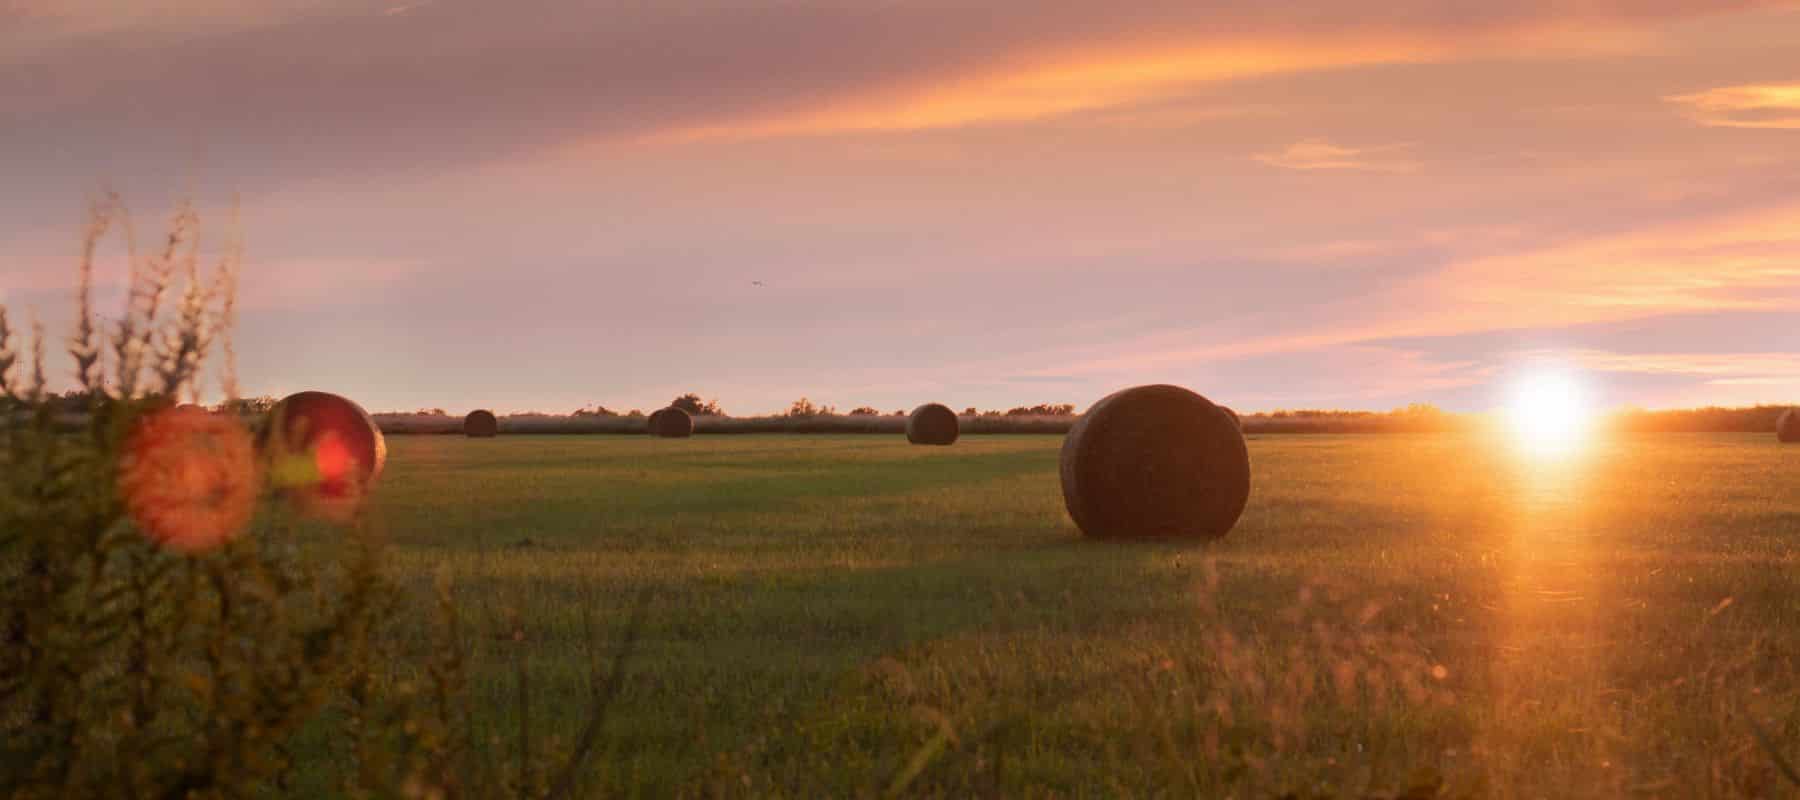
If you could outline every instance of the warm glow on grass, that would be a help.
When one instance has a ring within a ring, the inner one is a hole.
[[[1568,372],[1546,368],[1541,368],[1520,375],[1512,385],[1506,412],[1509,431],[1515,445],[1525,453],[1539,457],[1566,457],[1580,450],[1590,437],[1595,416],[1587,386]]]

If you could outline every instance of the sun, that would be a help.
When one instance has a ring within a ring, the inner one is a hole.
[[[1567,457],[1582,449],[1590,435],[1595,414],[1588,387],[1574,375],[1562,370],[1544,368],[1522,374],[1512,386],[1506,410],[1507,421],[1513,441],[1523,452],[1536,457],[1556,458]]]

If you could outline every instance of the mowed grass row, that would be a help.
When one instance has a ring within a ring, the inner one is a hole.
[[[423,599],[434,572],[448,570],[470,634],[475,721],[496,762],[512,760],[519,736],[517,671],[528,671],[533,750],[549,752],[573,739],[586,707],[591,662],[606,659],[640,592],[649,591],[643,631],[590,770],[589,790],[599,796],[940,794],[1068,795],[1380,793],[1431,785],[1501,797],[1596,795],[1759,796],[1779,791],[1782,779],[1755,726],[1789,759],[1800,760],[1800,563],[1800,460],[1765,436],[1667,435],[1602,441],[1568,465],[1534,463],[1475,436],[1254,437],[1252,502],[1233,534],[1215,545],[1100,543],[1081,539],[1063,511],[1055,468],[1060,437],[968,437],[951,448],[910,447],[896,437],[756,436],[662,440],[601,437],[397,438],[372,521],[392,541],[397,573]],[[423,600],[408,647],[422,647],[431,613]]]

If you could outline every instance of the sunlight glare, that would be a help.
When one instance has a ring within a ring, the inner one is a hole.
[[[1513,443],[1526,454],[1541,458],[1565,458],[1580,450],[1590,435],[1594,414],[1587,387],[1570,373],[1558,370],[1536,370],[1523,375],[1513,384],[1506,412]]]

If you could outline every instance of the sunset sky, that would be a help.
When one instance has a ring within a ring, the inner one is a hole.
[[[1745,2],[1299,2],[1280,4],[1063,0],[512,0],[0,0],[0,298],[20,322],[35,310],[58,335],[67,331],[74,260],[87,199],[112,186],[130,203],[140,233],[154,230],[181,196],[200,202],[217,245],[236,195],[247,252],[238,343],[246,392],[338,391],[373,409],[652,409],[691,389],[740,414],[778,410],[797,398],[848,406],[1086,404],[1127,384],[1176,382],[1237,408],[1385,408],[1425,401],[1462,411],[1493,408],[1514,376],[1549,364],[1584,376],[1604,405],[1683,406],[1800,400],[1800,4]],[[119,245],[104,264],[108,310],[118,305]]]

